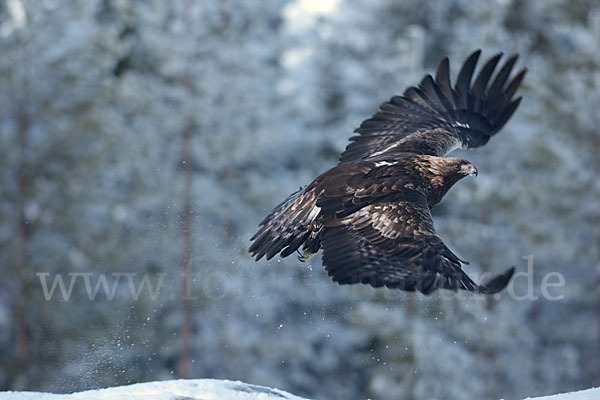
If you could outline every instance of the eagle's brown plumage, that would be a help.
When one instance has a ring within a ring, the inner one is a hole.
[[[502,55],[496,55],[485,63],[472,86],[471,81],[480,51],[476,51],[466,60],[453,88],[450,84],[448,59],[443,59],[438,68],[436,77],[426,76],[418,87],[409,87],[402,96],[396,96],[380,106],[379,112],[362,123],[351,143],[342,154],[338,165],[322,174],[304,188],[289,197],[261,222],[259,231],[252,237],[251,253],[258,260],[264,256],[269,259],[279,253],[284,258],[302,247],[305,258],[323,249],[323,263],[332,279],[341,284],[365,283],[377,287],[383,286],[428,294],[438,288],[467,290],[490,294],[505,288],[514,271],[513,267],[482,285],[475,284],[460,267],[463,262],[448,248],[436,234],[430,212],[457,181],[478,171],[467,161],[443,156],[457,147],[468,148],[484,145],[509,120],[522,98],[512,99],[525,74],[525,69],[509,79],[518,56],[511,56],[492,80],[493,72]]]

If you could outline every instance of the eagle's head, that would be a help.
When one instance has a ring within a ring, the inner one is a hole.
[[[424,162],[420,164],[421,173],[429,182],[434,187],[446,187],[446,190],[464,177],[478,174],[477,169],[468,161],[463,159],[452,157],[445,157],[425,156]]]
[[[424,156],[427,157],[417,164],[421,174],[428,183],[429,190],[428,201],[430,208],[434,207],[443,197],[452,186],[464,177],[472,175],[477,175],[477,169],[467,160],[451,157],[446,157]]]
[[[469,161],[461,159],[455,159],[457,160],[453,165],[454,169],[459,175],[468,176],[473,175],[477,176],[478,175],[478,171],[475,166],[472,165]]]
[[[456,181],[470,175],[477,175],[478,173],[477,169],[469,161],[454,157],[444,157],[426,156],[426,161],[422,166],[426,173],[426,175],[430,175],[432,178],[437,177],[441,178],[444,177],[449,178]]]

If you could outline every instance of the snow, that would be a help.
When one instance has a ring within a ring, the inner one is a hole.
[[[190,400],[265,400],[276,399],[303,400],[302,398],[290,394],[281,390],[235,381],[204,379],[196,379],[194,380],[174,380],[142,383],[105,389],[85,391],[71,394],[56,394],[32,392],[0,392],[0,400],[102,400],[118,400],[122,399],[133,400],[179,400],[183,399]]]
[[[581,391],[559,394],[547,396],[532,398],[524,399],[527,400],[596,400],[600,398],[600,388],[592,388],[594,389],[581,390]]]
[[[136,400],[179,400],[183,399],[190,400],[263,400],[278,399],[301,400],[304,399],[281,390],[237,381],[207,379],[181,380],[174,380],[142,383],[105,389],[91,390],[70,394],[57,394],[33,392],[0,392],[0,400],[117,400],[121,399]],[[533,398],[528,398],[523,400],[596,400],[600,398],[600,388],[594,388],[580,391]]]

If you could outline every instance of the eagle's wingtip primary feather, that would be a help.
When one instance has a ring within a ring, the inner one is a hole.
[[[477,291],[482,294],[489,294],[487,295],[495,294],[499,292],[505,288],[514,274],[515,270],[515,266],[513,266],[507,270],[503,273],[496,276],[487,281],[483,284],[480,285]]]

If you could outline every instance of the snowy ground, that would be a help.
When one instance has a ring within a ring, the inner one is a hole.
[[[575,392],[560,394],[553,395],[541,397],[530,398],[524,400],[596,400],[600,399],[600,388],[594,388]]]
[[[143,383],[131,385],[98,390],[93,390],[71,394],[58,394],[27,392],[0,392],[0,400],[139,400],[253,400],[307,400],[283,391],[266,387],[239,382],[205,379],[196,380],[175,380]],[[600,400],[600,387],[577,392],[525,399],[528,400]]]
[[[62,395],[45,393],[25,392],[0,392],[0,400],[128,400],[241,400],[280,400],[284,399],[295,400],[306,400],[283,391],[266,387],[240,382],[204,379],[196,380],[175,380],[143,383],[131,385],[98,390],[93,390],[71,394]]]

